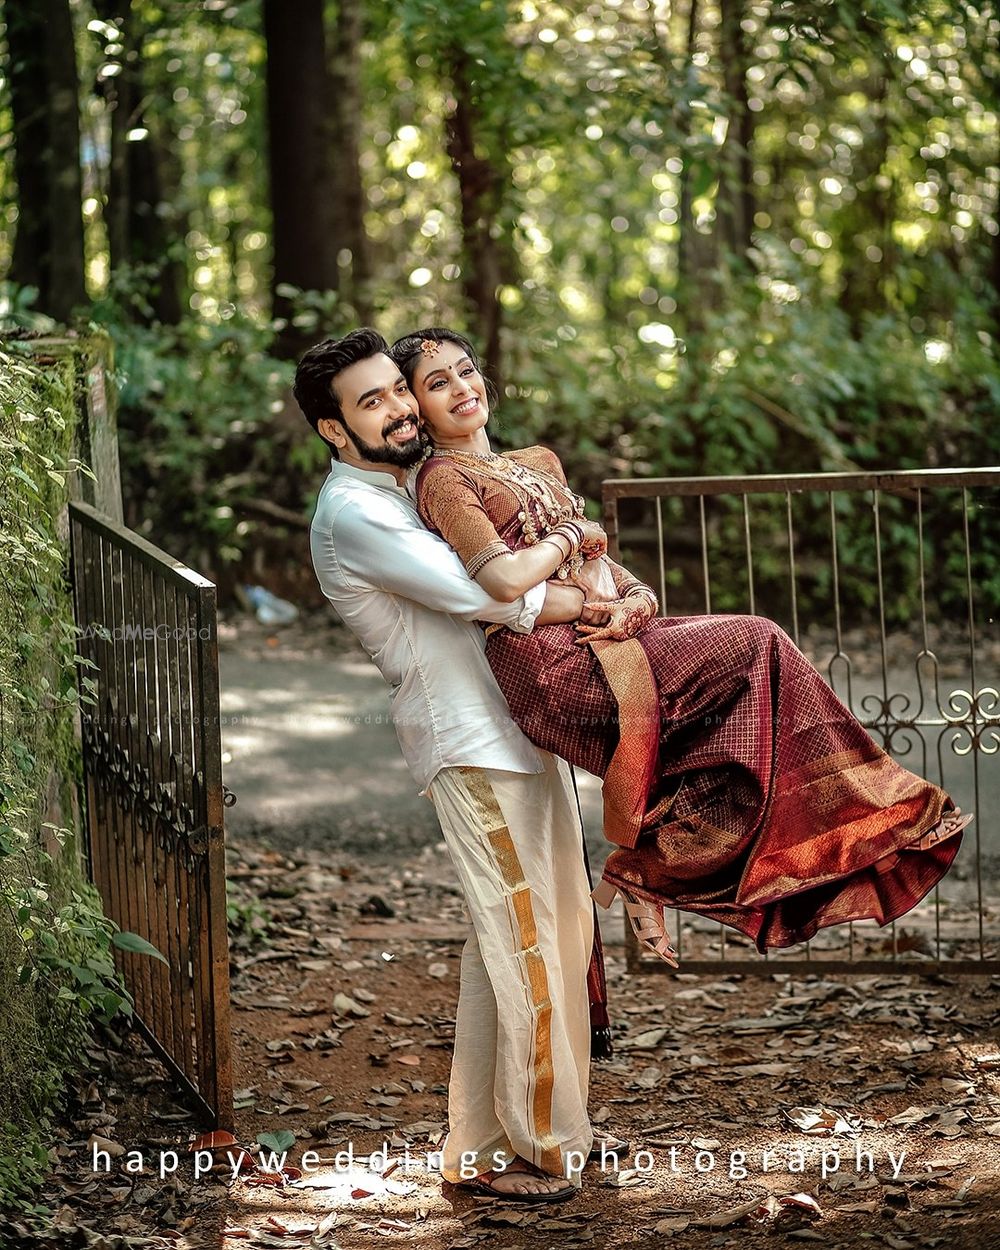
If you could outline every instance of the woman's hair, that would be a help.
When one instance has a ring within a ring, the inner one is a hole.
[[[413,380],[418,362],[425,357],[420,346],[425,341],[440,343],[449,342],[455,344],[468,354],[475,368],[485,377],[487,396],[492,407],[498,399],[494,385],[486,375],[476,351],[471,342],[463,335],[456,331],[443,327],[426,327],[405,335],[396,341],[388,351],[390,358],[396,363],[412,392]]]

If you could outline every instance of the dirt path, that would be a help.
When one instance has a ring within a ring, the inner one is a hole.
[[[426,1162],[443,1135],[460,952],[468,921],[440,836],[423,836],[422,804],[364,811],[374,794],[354,793],[363,810],[329,820],[348,837],[294,837],[294,820],[268,838],[250,821],[230,835],[233,1027],[238,1142],[256,1152],[258,1135],[288,1135],[287,1164],[304,1168],[275,1185],[248,1174],[234,1180],[222,1154],[219,1171],[195,1179],[187,1144],[207,1127],[179,1103],[164,1070],[134,1033],[93,1051],[72,1108],[52,1134],[52,1173],[39,1200],[48,1211],[18,1225],[0,1220],[0,1246],[132,1248],[369,1247],[385,1239],[431,1250],[474,1246],[519,1247],[789,1247],[811,1239],[847,1250],[862,1242],[897,1249],[1000,1250],[1000,980],[983,978],[727,976],[707,978],[661,971],[626,976],[619,917],[605,924],[616,1057],[593,1067],[591,1109],[594,1122],[630,1139],[647,1155],[588,1169],[582,1194],[551,1210],[501,1205],[445,1190]],[[123,1153],[105,1176],[92,1174],[88,1142],[95,1133],[143,1156],[144,1171],[128,1174]],[[177,1151],[177,1171],[159,1178],[161,1152]],[[826,1136],[810,1135],[802,1127],[826,1118]],[[388,1165],[365,1157],[388,1145]],[[987,933],[994,946],[996,913],[989,912]],[[278,684],[272,708],[288,693]]]

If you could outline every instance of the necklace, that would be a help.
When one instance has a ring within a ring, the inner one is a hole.
[[[482,461],[501,459],[497,454],[491,451],[486,453],[478,452],[470,450],[453,448],[440,448],[434,447],[431,452],[431,456],[439,456],[468,457]]]

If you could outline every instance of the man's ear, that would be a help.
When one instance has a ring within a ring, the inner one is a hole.
[[[322,418],[317,422],[317,429],[321,436],[341,449],[347,447],[348,443],[346,434],[342,425],[334,419]]]

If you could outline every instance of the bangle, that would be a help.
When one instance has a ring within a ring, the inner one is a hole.
[[[565,539],[569,544],[569,540],[566,535],[553,531],[538,541],[541,543],[547,543],[555,548],[559,554],[559,566],[574,553],[571,545],[568,550],[564,551],[558,540]]]
[[[550,531],[550,536],[555,535],[565,538],[570,545],[566,558],[576,554],[584,543],[586,536],[582,527],[571,521],[562,523]]]
[[[473,556],[466,563],[466,571],[471,578],[475,578],[485,565],[493,559],[501,555],[510,554],[510,548],[501,540],[495,540]]]
[[[655,592],[647,584],[643,583],[637,579],[633,579],[622,583],[618,588],[620,597],[624,598],[633,595],[642,595],[654,600],[656,599]]]

